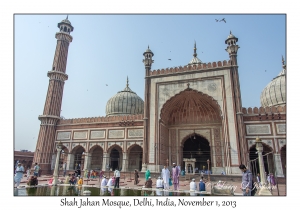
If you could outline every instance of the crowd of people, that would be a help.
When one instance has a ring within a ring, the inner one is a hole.
[[[83,178],[92,179],[99,177],[99,182],[101,179],[101,188],[120,188],[120,172],[117,167],[112,176],[108,177],[104,175],[104,171],[97,172],[94,170],[85,170],[83,176],[81,174],[81,170],[80,165],[77,165],[76,169],[73,173],[69,173],[66,177],[66,161],[63,165],[65,178],[64,181],[59,180],[59,183],[82,186],[83,184]],[[151,177],[151,173],[148,168],[145,172],[145,179],[144,188],[152,188],[154,182],[157,189],[169,190],[172,185],[174,190],[179,190],[179,186],[180,166],[173,162],[171,170],[168,169],[167,165],[164,165],[160,175],[156,180],[156,182],[153,181]],[[258,187],[262,186],[259,172],[254,178],[250,170],[247,169],[245,165],[241,164],[239,167],[242,173],[242,180],[241,189],[244,196],[249,196],[253,195],[253,191],[255,187],[254,181],[256,181]],[[27,186],[34,186],[38,185],[38,178],[40,170],[40,166],[36,162],[33,168],[33,174],[31,177],[31,170],[29,167],[26,171],[25,177],[27,177]],[[23,165],[17,161],[15,168],[15,173],[14,178],[15,188],[19,187],[21,181],[25,172]],[[198,185],[193,177],[190,183],[190,191],[206,191],[204,178],[203,180],[204,173],[202,170],[200,173],[201,177]],[[270,187],[276,186],[276,179],[272,173],[266,174],[266,184]],[[134,171],[134,185],[138,185],[140,181],[139,178],[139,173],[136,168]],[[49,186],[53,183],[53,178],[48,181]],[[225,175],[224,170],[220,174]]]

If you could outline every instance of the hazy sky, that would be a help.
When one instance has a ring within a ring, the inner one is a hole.
[[[186,65],[192,59],[194,41],[198,42],[197,47],[198,58],[206,63],[210,62],[228,60],[229,56],[225,50],[226,46],[225,41],[231,30],[234,35],[239,38],[238,64],[243,107],[259,107],[261,90],[282,70],[281,56],[286,57],[286,15],[280,15],[69,15],[69,19],[75,30],[71,33],[73,41],[70,45],[66,72],[70,78],[65,82],[61,116],[68,118],[75,118],[105,116],[105,110],[106,102],[119,91],[124,89],[126,85],[126,77],[129,76],[129,87],[144,99],[144,74],[143,53],[149,45],[154,54],[152,69],[158,69]],[[40,124],[38,117],[43,111],[49,80],[46,73],[51,70],[56,44],[55,33],[58,32],[57,23],[66,18],[66,15],[15,15],[14,25],[15,33],[14,59],[15,123],[15,150],[26,149],[31,151],[35,150]],[[214,20],[226,18],[226,23]]]

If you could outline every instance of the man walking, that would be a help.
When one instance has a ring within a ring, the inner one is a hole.
[[[117,167],[114,173],[115,179],[116,177],[114,188],[117,188],[115,187],[119,188],[120,173],[120,171],[118,169]]]
[[[241,188],[243,192],[243,196],[251,196],[252,184],[253,176],[252,178],[252,173],[247,169],[245,165],[241,164],[239,167],[239,168],[242,172],[243,173],[242,175],[242,179]]]
[[[163,180],[164,185],[164,189],[167,190],[169,190],[169,186],[170,172],[166,165],[165,164],[163,170],[162,168],[161,176]]]
[[[174,190],[179,190],[179,180],[180,170],[178,166],[176,166],[176,163],[173,163],[172,174],[173,183],[174,187]]]

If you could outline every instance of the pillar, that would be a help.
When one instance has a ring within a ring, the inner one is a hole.
[[[53,180],[52,185],[57,185],[58,183],[59,167],[59,165],[60,153],[62,149],[62,145],[60,141],[59,144],[58,143],[57,148],[56,160],[53,176]]]
[[[109,154],[107,153],[103,153],[103,160],[102,171],[109,171],[109,168],[107,168],[107,164],[109,164]]]
[[[193,174],[195,174],[195,162],[192,162],[193,170]]]
[[[82,169],[87,170],[85,169],[90,170],[91,168],[91,153],[87,153],[86,151],[85,155],[84,164],[84,168]]]
[[[275,166],[276,172],[276,176],[279,177],[284,177],[283,170],[282,166],[281,155],[277,153],[278,154],[274,154]]]
[[[264,163],[262,153],[263,151],[263,147],[261,139],[258,136],[256,139],[256,149],[257,149],[259,165],[260,173],[261,182],[262,186],[259,190],[258,195],[272,195],[270,191],[267,188],[265,173],[264,174],[265,170]]]
[[[74,154],[70,153],[69,155],[68,153],[67,162],[67,170],[74,170]]]
[[[128,171],[128,160],[127,156],[128,156],[127,152],[125,152],[123,153],[122,168],[123,173],[124,172]]]
[[[55,166],[56,156],[56,154],[52,154],[51,165],[51,170],[53,170]]]

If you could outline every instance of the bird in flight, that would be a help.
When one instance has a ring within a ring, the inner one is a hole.
[[[220,22],[218,21],[220,20],[216,19],[215,18],[216,22]]]
[[[225,18],[224,18],[219,21],[219,22],[223,21],[223,22],[227,23],[226,22]]]
[[[167,59],[170,60],[171,62],[171,59]]]
[[[108,86],[107,83],[106,86]]]

